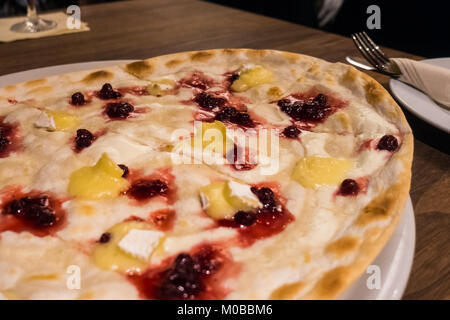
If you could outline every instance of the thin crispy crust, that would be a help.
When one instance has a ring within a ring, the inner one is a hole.
[[[263,63],[275,69],[279,66],[291,65],[293,69],[306,66],[310,76],[319,76],[324,72],[331,72],[334,77],[329,78],[330,84],[338,79],[340,85],[350,90],[359,96],[379,114],[398,127],[402,141],[400,148],[390,159],[376,179],[379,192],[377,196],[356,215],[354,220],[343,235],[331,240],[324,248],[324,254],[332,256],[334,263],[318,277],[311,279],[307,282],[286,283],[272,291],[271,298],[276,299],[332,299],[337,297],[357,279],[383,248],[398,224],[408,196],[411,178],[411,168],[413,153],[413,135],[402,111],[385,89],[372,78],[350,66],[338,63],[332,64],[316,58],[294,53],[269,50],[235,49],[217,49],[212,50],[185,52],[156,57],[121,66],[115,66],[94,71],[85,71],[69,74],[69,77],[57,76],[27,82],[23,84],[13,85],[0,89],[0,104],[10,96],[20,94],[21,98],[30,98],[37,94],[42,96],[49,95],[58,88],[77,88],[82,84],[91,88],[98,88],[99,84],[109,81],[132,79],[139,80],[149,80],[155,77],[177,72],[187,67],[219,64],[227,66],[234,65],[238,62],[256,64]]]

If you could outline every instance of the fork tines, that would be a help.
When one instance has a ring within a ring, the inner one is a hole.
[[[391,63],[389,59],[386,55],[374,42],[365,32],[360,32],[350,35],[355,44],[358,49],[368,62],[372,64],[376,69],[386,70],[387,64]]]

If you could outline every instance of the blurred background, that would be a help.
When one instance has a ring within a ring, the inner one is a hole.
[[[376,42],[382,45],[429,58],[450,56],[450,0],[442,0],[412,1],[398,0],[280,0],[272,1],[250,0],[207,0],[215,3],[261,14],[347,36],[356,31],[367,30],[366,21],[370,14],[366,13],[367,7],[374,4],[379,6],[381,11],[381,29],[370,30],[370,34]],[[66,7],[72,4],[82,5],[125,0],[36,0],[38,11],[42,12]],[[26,0],[0,0],[0,17],[26,14]]]

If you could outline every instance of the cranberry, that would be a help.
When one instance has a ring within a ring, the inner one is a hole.
[[[0,152],[4,151],[8,146],[10,144],[10,140],[6,137],[2,135],[0,135]]]
[[[165,194],[168,190],[167,184],[162,181],[158,179],[156,180],[140,180],[134,183],[133,184],[128,191],[129,195],[138,200],[143,200],[159,195]]]
[[[394,136],[390,135],[384,135],[380,140],[377,145],[377,149],[380,150],[386,150],[391,152],[395,151],[398,147],[398,141]]]
[[[116,99],[122,96],[120,92],[116,91],[114,91],[110,83],[105,83],[102,87],[98,94],[99,98],[106,100],[112,99]]]
[[[27,221],[31,223],[37,227],[48,227],[52,225],[56,222],[57,218],[53,210],[49,206],[49,198],[44,195],[44,196],[29,198],[31,197],[25,197],[18,199],[12,201],[6,205],[6,209],[2,214],[10,214]]]
[[[34,223],[36,226],[41,227],[46,227],[50,226],[56,221],[56,217],[53,211],[47,207],[43,207],[35,204],[29,206],[25,212],[25,219],[26,219]]]
[[[288,99],[282,99],[278,101],[277,104],[283,112],[289,113],[288,112],[292,105],[291,101]]]
[[[250,211],[238,211],[233,217],[234,221],[239,225],[244,226],[251,226],[256,220],[256,214]]]
[[[277,103],[281,110],[287,114],[292,118],[297,121],[303,121],[318,122],[322,120],[328,116],[331,110],[327,105],[327,99],[325,95],[319,94],[313,99],[303,100],[299,100],[292,102],[288,99],[281,99]]]
[[[292,138],[294,139],[298,137],[301,132],[295,125],[293,125],[286,127],[283,131],[283,135],[288,138]]]
[[[183,253],[177,256],[172,268],[168,270],[158,289],[159,297],[163,299],[191,299],[198,295],[203,290],[203,286],[199,276],[200,266],[189,254]]]
[[[95,138],[93,134],[88,130],[86,129],[78,129],[77,132],[75,140],[76,148],[79,150],[83,149],[90,146]]]
[[[312,100],[320,106],[324,106],[322,107],[326,106],[327,102],[327,98],[324,94],[320,93],[313,99],[315,100]]]
[[[205,92],[200,93],[195,96],[194,101],[195,102],[202,108],[209,110],[222,107],[226,102],[226,99],[219,97],[217,97]]]
[[[299,121],[308,121],[317,122],[323,120],[327,116],[329,112],[329,108],[323,107],[314,103],[308,102],[302,102],[298,101],[293,104],[293,108],[290,115],[294,120]]]
[[[248,113],[244,112],[238,112],[234,117],[230,119],[231,122],[242,126],[249,127],[253,127],[254,125],[254,124]]]
[[[110,241],[111,237],[111,233],[107,232],[103,233],[99,239],[99,242],[102,243],[108,243]]]
[[[356,195],[359,191],[359,186],[357,182],[355,180],[351,179],[345,179],[341,184],[339,188],[339,194],[346,196],[349,195]]]
[[[194,256],[196,263],[195,267],[198,272],[203,275],[212,275],[220,268],[222,264],[222,260],[216,257],[215,251],[209,246],[203,248],[197,253]]]
[[[31,198],[26,198],[26,201],[28,204],[41,206],[43,207],[47,207],[49,204],[49,200],[48,196],[44,195],[42,196]]]
[[[216,120],[224,122],[229,121],[235,117],[238,113],[238,112],[234,107],[228,106],[230,107],[226,107],[222,110],[216,114],[215,119]]]
[[[120,164],[118,165],[123,171],[122,177],[125,178],[129,175],[129,170],[127,166],[123,164]]]
[[[125,102],[119,102],[117,103],[108,103],[106,107],[106,113],[110,118],[115,119],[124,119],[128,117],[130,113],[134,111],[134,107],[130,104]]]
[[[267,187],[263,187],[259,189],[255,187],[252,187],[251,190],[258,198],[259,200],[263,205],[263,210],[272,212],[276,212],[280,210],[276,202],[274,193],[271,189]]]
[[[11,201],[7,207],[7,210],[3,213],[5,214],[18,215],[23,214],[26,206],[25,199],[18,199]]]
[[[239,73],[235,72],[236,73],[231,74],[228,79],[231,83],[232,83],[239,78]]]
[[[86,102],[84,96],[81,92],[77,92],[73,94],[71,98],[71,104],[74,105],[80,106],[85,104]]]

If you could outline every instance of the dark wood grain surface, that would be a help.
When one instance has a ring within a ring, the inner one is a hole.
[[[274,19],[204,2],[185,0],[149,0],[143,1],[128,1],[82,7],[82,19],[89,23],[91,31],[60,36],[0,44],[0,75],[45,66],[97,60],[122,59],[140,59],[180,51],[216,48],[259,48],[284,50],[306,54],[332,61],[344,61],[345,55],[358,55],[349,37],[344,37]],[[417,236],[415,258],[411,274],[404,299],[450,299],[450,140],[449,135],[427,124],[405,111],[415,135],[415,146],[411,195],[415,211]],[[398,57],[422,58],[386,48],[388,54]],[[387,88],[389,78],[378,74],[369,73]]]

